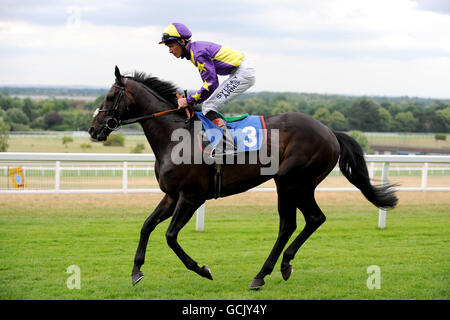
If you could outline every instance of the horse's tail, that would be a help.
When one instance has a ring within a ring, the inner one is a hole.
[[[393,185],[387,184],[388,185],[373,186],[370,182],[369,175],[363,151],[361,147],[356,140],[344,133],[338,132],[334,132],[340,145],[340,151],[339,166],[342,173],[351,183],[357,187],[370,202],[379,208],[392,208],[396,206],[398,199],[394,193]]]

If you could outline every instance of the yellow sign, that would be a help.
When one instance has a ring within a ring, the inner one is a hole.
[[[16,188],[17,189],[26,187],[25,180],[22,168],[9,168],[9,174],[13,183],[15,189]]]

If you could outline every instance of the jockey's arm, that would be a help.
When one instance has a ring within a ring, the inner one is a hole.
[[[197,67],[200,73],[203,83],[202,87],[195,93],[188,96],[186,100],[187,104],[192,105],[201,103],[207,99],[217,88],[219,84],[218,78],[214,64],[210,57],[206,56],[199,56],[197,59]]]

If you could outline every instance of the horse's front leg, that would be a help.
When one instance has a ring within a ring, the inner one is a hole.
[[[140,269],[143,264],[144,264],[147,245],[150,234],[160,222],[164,221],[172,215],[174,211],[177,201],[172,198],[168,195],[165,196],[151,215],[145,221],[141,230],[139,244],[136,253],[134,261],[134,266],[132,272],[132,284],[134,285],[139,282],[143,278],[143,274]]]
[[[210,270],[208,266],[199,267],[196,261],[195,261],[182,249],[177,240],[178,234],[180,230],[184,227],[193,215],[198,208],[205,201],[189,201],[181,194],[177,203],[173,217],[166,233],[166,238],[168,244],[188,269],[195,272],[201,276],[212,280],[212,276]]]

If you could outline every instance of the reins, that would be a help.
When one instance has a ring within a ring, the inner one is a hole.
[[[189,109],[189,106],[183,106],[185,107],[180,107],[175,109],[171,109],[164,111],[152,114],[134,118],[125,120],[120,120],[118,121],[119,125],[125,125],[135,123],[140,121],[145,120],[151,119],[163,116],[184,109],[188,118],[189,118],[193,117]]]
[[[184,109],[188,120],[192,118],[194,114],[190,106],[185,106],[167,110],[160,112],[124,120],[120,120],[118,115],[116,115],[118,107],[126,89],[125,86],[120,86],[116,84],[114,86],[120,89],[119,96],[116,101],[112,110],[113,112],[112,117],[106,121],[106,126],[111,130],[116,130],[121,126],[135,123],[139,122],[143,120],[147,120],[159,117],[182,110]],[[158,94],[149,88],[145,88],[148,90],[159,100],[167,104],[167,100],[158,95]],[[107,112],[108,110],[97,109],[94,115],[100,112]],[[176,93],[177,98],[184,98],[180,94]],[[185,93],[186,96],[186,90]]]

